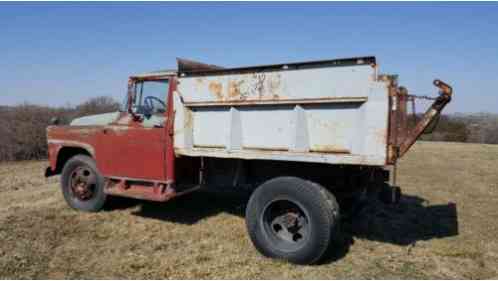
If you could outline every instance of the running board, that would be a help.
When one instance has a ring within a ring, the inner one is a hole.
[[[165,202],[175,197],[187,194],[197,190],[201,187],[200,185],[190,186],[186,188],[181,188],[181,191],[169,184],[154,182],[143,182],[131,181],[123,179],[113,179],[107,178],[104,190],[104,193],[111,195],[138,199],[159,202]]]

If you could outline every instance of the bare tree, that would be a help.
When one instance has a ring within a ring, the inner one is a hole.
[[[52,107],[39,106],[25,103],[17,106],[10,107],[4,106],[0,106],[0,161],[39,159],[45,158],[47,154],[46,133],[46,128],[49,124],[52,117],[58,117],[62,124],[68,124],[73,118],[81,116],[116,111],[119,107],[118,103],[110,97],[97,97],[89,100],[73,108],[63,107],[54,108]]]

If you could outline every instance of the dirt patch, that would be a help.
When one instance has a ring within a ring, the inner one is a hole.
[[[43,172],[46,162],[0,163],[0,278],[105,278],[210,279],[215,278],[282,279],[354,279],[377,278],[385,279],[456,278],[482,279],[498,277],[498,222],[498,146],[448,143],[418,143],[400,163],[398,180],[405,194],[399,206],[385,206],[372,199],[356,214],[343,220],[343,244],[330,252],[330,258],[316,266],[297,266],[280,261],[263,258],[253,247],[247,235],[243,216],[247,197],[234,192],[200,192],[162,204],[132,200],[114,200],[109,208],[100,213],[90,214],[75,211],[66,206],[61,195],[57,178],[43,179]]]

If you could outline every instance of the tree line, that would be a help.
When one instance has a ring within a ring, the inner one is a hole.
[[[23,104],[15,106],[0,106],[0,161],[5,161],[39,159],[45,159],[47,155],[46,128],[53,117],[58,117],[61,124],[69,124],[72,119],[87,115],[118,111],[119,103],[112,98],[104,96],[90,99],[76,106],[52,107],[29,104]],[[478,113],[480,114],[460,114],[442,115],[435,129],[429,134],[424,134],[421,140],[498,144],[498,114]]]
[[[432,133],[423,135],[421,139],[431,141],[443,141],[460,142],[475,143],[498,144],[498,114],[484,113],[464,114],[458,113],[460,114],[441,115],[440,119]]]
[[[47,155],[46,129],[53,117],[57,117],[61,125],[69,124],[72,119],[87,115],[117,111],[119,108],[119,103],[112,98],[103,96],[90,99],[76,106],[52,107],[35,105],[26,103],[15,106],[0,106],[0,161],[26,160],[37,159],[45,159]]]

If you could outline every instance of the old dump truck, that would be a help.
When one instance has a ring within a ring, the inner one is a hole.
[[[247,230],[254,245],[264,256],[285,259],[296,264],[310,264],[319,261],[336,237],[339,224],[340,207],[359,194],[370,196],[387,193],[394,202],[401,192],[391,181],[397,160],[405,154],[451,99],[452,87],[438,80],[433,81],[440,93],[427,110],[412,127],[407,114],[407,104],[413,98],[405,88],[398,86],[396,75],[379,75],[375,56],[234,68],[225,68],[178,58],[178,69],[136,75],[129,78],[126,100],[120,111],[74,119],[69,126],[50,125],[47,129],[49,160],[46,176],[61,174],[62,193],[70,207],[85,211],[99,211],[109,196],[121,196],[157,201],[165,201],[201,188],[220,186],[253,190],[246,209]]]

